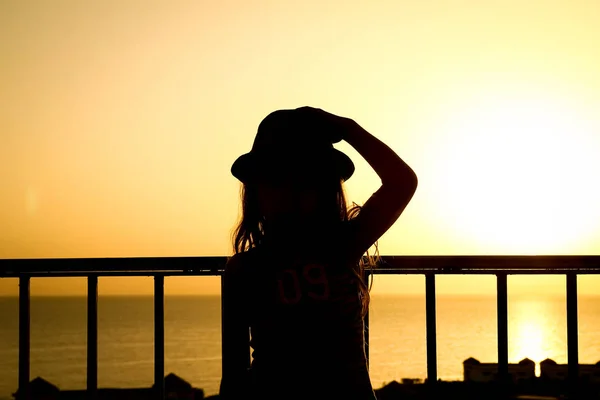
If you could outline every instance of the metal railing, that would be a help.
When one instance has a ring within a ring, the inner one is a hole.
[[[98,276],[154,276],[154,379],[157,399],[164,399],[164,277],[169,276],[218,276],[222,274],[227,257],[141,257],[137,258],[64,258],[42,259],[0,259],[0,278],[19,278],[19,392],[23,398],[27,398],[30,375],[30,279],[36,277],[87,277],[87,392],[90,399],[97,397],[98,353]],[[571,384],[576,384],[578,379],[578,335],[577,276],[583,274],[600,274],[600,256],[384,256],[377,268],[365,272],[367,279],[370,274],[425,275],[426,315],[427,383],[437,382],[436,294],[435,276],[440,274],[493,275],[497,276],[497,317],[498,375],[501,380],[508,380],[508,339],[507,276],[543,274],[566,275],[568,379]],[[368,357],[368,313],[366,319],[366,348]]]

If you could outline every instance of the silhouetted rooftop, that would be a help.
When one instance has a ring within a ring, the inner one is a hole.
[[[40,377],[37,377],[29,383],[30,396],[30,400],[78,400],[87,398],[87,393],[85,389],[77,390],[61,390],[56,386]],[[204,399],[204,391],[198,388],[194,388],[191,384],[175,374],[171,373],[165,377],[165,388],[166,398],[173,399],[182,399],[191,400]],[[97,391],[97,400],[147,400],[153,398],[154,390],[154,384],[153,387],[143,388],[99,388]],[[19,391],[12,395],[16,400],[21,398]]]

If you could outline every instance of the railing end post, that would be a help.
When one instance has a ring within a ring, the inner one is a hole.
[[[578,314],[577,273],[568,273],[566,277],[567,329],[567,346],[568,368],[568,382],[569,390],[573,395],[578,387],[579,379],[579,362],[578,355],[579,351],[578,338]]]

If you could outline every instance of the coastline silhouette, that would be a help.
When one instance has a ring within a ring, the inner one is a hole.
[[[567,365],[559,364],[549,358],[540,362],[541,372],[539,378],[535,374],[535,363],[527,358],[515,364],[509,364],[510,383],[508,387],[498,386],[497,363],[483,363],[471,357],[463,361],[464,371],[464,381],[438,381],[435,390],[422,379],[403,378],[400,382],[394,380],[373,391],[377,400],[438,399],[454,398],[469,399],[494,398],[513,399],[522,399],[528,395],[539,399],[557,399],[567,391]],[[64,390],[38,376],[29,383],[30,400],[82,400],[89,398],[85,390]],[[165,398],[176,400],[184,399],[189,400],[218,400],[223,399],[218,394],[205,397],[203,389],[193,387],[190,383],[175,374],[171,373],[165,376]],[[600,361],[595,364],[580,364],[580,372],[579,399],[597,399],[600,392]],[[96,400],[149,400],[156,397],[152,386],[148,388],[98,388]],[[17,400],[21,400],[18,390],[12,395]],[[268,392],[256,397],[270,399]],[[344,394],[343,388],[339,388],[340,397]]]

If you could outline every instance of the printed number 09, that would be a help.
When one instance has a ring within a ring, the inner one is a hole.
[[[302,269],[303,281],[300,280],[295,269],[290,269],[284,270],[278,280],[279,297],[282,302],[286,304],[295,304],[299,302],[304,294],[315,300],[325,300],[329,298],[329,282],[323,265],[317,264],[307,264]],[[292,293],[287,294],[284,285],[284,281],[287,276],[292,282]]]

